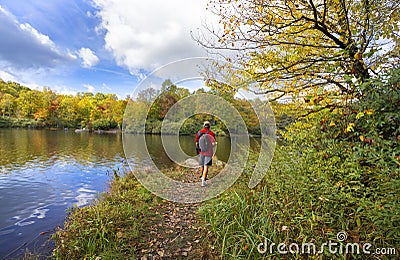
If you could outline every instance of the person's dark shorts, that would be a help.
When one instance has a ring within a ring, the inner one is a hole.
[[[206,156],[199,154],[198,161],[200,166],[212,166],[212,156]]]

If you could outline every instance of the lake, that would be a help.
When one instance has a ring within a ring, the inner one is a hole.
[[[121,134],[104,134],[76,133],[72,131],[62,131],[15,129],[0,129],[0,259],[22,256],[27,248],[30,252],[50,253],[52,246],[47,237],[59,226],[62,226],[66,216],[67,209],[74,205],[80,207],[88,204],[96,198],[99,193],[107,189],[113,170],[118,170],[123,173],[129,170],[124,154]],[[160,136],[152,135],[146,137],[147,147],[155,163],[160,167],[168,167],[173,165],[163,150]],[[218,139],[217,155],[220,160],[227,161],[230,150],[230,139],[225,137]],[[190,155],[195,155],[193,136],[181,136],[179,141],[183,151]],[[141,150],[135,156],[135,164],[145,164],[145,156],[141,156]],[[131,135],[128,137],[133,144],[139,136]]]

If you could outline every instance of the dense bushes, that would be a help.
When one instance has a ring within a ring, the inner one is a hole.
[[[342,231],[346,232],[348,238],[341,245],[348,243],[371,244],[370,252],[377,248],[397,248],[397,257],[400,249],[400,138],[399,134],[400,128],[400,99],[398,74],[394,73],[388,80],[372,81],[360,87],[364,94],[363,99],[343,108],[327,109],[298,120],[281,133],[284,138],[283,144],[277,148],[270,168],[262,183],[254,190],[248,190],[245,177],[229,191],[219,198],[208,203],[202,207],[201,213],[206,223],[210,224],[215,244],[221,249],[221,254],[233,258],[248,258],[257,259],[261,257],[293,258],[308,257],[320,259],[324,255],[330,258],[349,258],[364,259],[369,256],[362,254],[341,253],[331,254],[327,249],[322,253],[312,255],[296,254],[282,255],[275,249],[270,255],[269,246],[273,244],[285,243],[287,247],[292,243],[315,243],[318,251],[323,243],[329,241],[338,242],[336,235]],[[260,254],[257,250],[257,246],[265,241],[269,242],[266,254]],[[252,162],[248,166],[247,173],[252,172]],[[384,258],[382,254],[373,257]]]
[[[106,130],[113,129],[118,127],[118,123],[116,121],[112,120],[102,119],[101,119],[94,121],[92,124],[92,128],[96,130]]]
[[[204,206],[202,212],[205,221],[211,225],[215,240],[222,248],[222,254],[234,257],[245,257],[258,258],[257,245],[265,240],[276,243],[293,243],[312,242],[319,245],[330,240],[337,242],[335,237],[338,232],[345,231],[349,237],[347,242],[371,243],[376,247],[393,247],[400,248],[400,220],[399,203],[400,185],[399,168],[391,164],[389,157],[395,156],[392,149],[384,145],[379,149],[374,149],[374,154],[385,153],[379,156],[380,160],[372,165],[364,165],[360,163],[360,149],[370,150],[361,143],[354,145],[349,142],[332,139],[318,139],[309,132],[318,131],[319,124],[310,125],[305,129],[303,123],[295,134],[295,125],[291,131],[298,140],[297,144],[283,145],[276,150],[274,159],[265,179],[256,190],[249,190],[246,186],[245,180],[227,192],[220,198]],[[251,172],[251,165],[247,171]]]
[[[42,121],[38,120],[23,118],[10,118],[4,117],[6,118],[0,118],[0,128],[6,128],[10,127],[17,128],[43,128],[45,125]]]
[[[185,120],[183,123],[179,122],[170,122],[148,119],[145,123],[145,134],[161,134],[161,130],[163,126],[163,134],[177,134],[176,129],[180,135],[195,135],[199,130],[203,128],[203,121],[208,120],[207,115],[202,115],[200,114],[195,117],[191,117]],[[214,133],[219,136],[226,136],[228,131],[227,132],[226,127],[221,121],[217,124],[212,124],[211,128]],[[124,131],[128,133],[138,133],[142,130],[139,124],[127,124]]]

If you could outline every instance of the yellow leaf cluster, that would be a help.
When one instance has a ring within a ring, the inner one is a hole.
[[[267,88],[277,89],[280,94],[282,90],[289,95],[297,96],[313,88],[317,90],[323,85],[333,88],[339,86],[345,86],[340,90],[347,89],[352,93],[352,83],[348,83],[343,79],[346,74],[359,79],[363,71],[367,73],[373,64],[378,67],[383,59],[379,58],[380,53],[368,58],[369,62],[365,63],[363,53],[370,48],[362,38],[362,33],[375,37],[370,44],[383,45],[377,40],[393,31],[394,25],[399,27],[398,23],[400,7],[395,0],[387,0],[368,2],[356,0],[337,0],[323,1],[315,0],[299,1],[293,0],[255,1],[239,0],[235,1],[221,0],[209,0],[216,5],[215,12],[220,15],[224,30],[222,43],[228,42],[232,47],[234,41],[236,47],[245,50],[240,54],[246,71],[256,77]],[[335,102],[341,97],[335,97],[330,100],[326,98],[329,94],[325,92],[317,94],[313,93],[313,97],[324,96],[323,100],[316,101],[322,105]],[[372,114],[373,110],[357,113],[357,118]],[[379,27],[379,31],[372,30]],[[275,69],[266,71],[270,67]],[[221,47],[230,48],[225,45]]]
[[[355,52],[354,58],[357,60],[362,60],[363,56],[363,55],[359,50],[356,54]]]
[[[356,119],[359,119],[364,116],[364,113],[363,112],[359,112],[356,116]]]
[[[356,124],[352,123],[349,123],[346,129],[345,128],[345,133],[352,132],[354,131],[354,125]]]
[[[369,115],[371,115],[375,112],[374,111],[373,109],[367,109],[369,110],[365,110],[364,112]]]

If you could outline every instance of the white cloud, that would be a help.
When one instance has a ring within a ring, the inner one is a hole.
[[[84,87],[87,88],[88,92],[94,93],[95,89],[95,87],[89,84],[84,84]]]
[[[118,65],[126,67],[135,75],[140,74],[140,70],[144,70],[148,71],[170,62],[184,58],[206,55],[205,50],[200,47],[192,38],[191,33],[202,27],[202,23],[207,19],[206,0],[154,0],[150,1],[136,0],[93,0],[99,10],[97,15],[101,18],[102,22],[99,28],[103,30],[105,34],[105,46],[113,55]]]
[[[19,68],[14,68],[4,61],[0,61],[0,78],[6,81],[16,82],[22,85],[32,89],[42,90],[44,86],[49,86],[46,84],[38,84],[36,79],[39,77],[44,77],[50,74],[51,69],[47,68],[27,68],[23,69]]]
[[[34,82],[26,82],[21,84],[31,89],[35,90],[39,90],[39,91],[43,90],[43,87],[45,87]]]
[[[27,34],[32,36],[38,42],[42,45],[47,46],[51,49],[55,49],[55,45],[50,39],[48,36],[40,33],[28,23],[23,23],[25,24],[20,24],[20,27],[22,31],[27,33]]]
[[[51,89],[54,89],[56,92],[57,93],[65,95],[76,95],[77,93],[77,91],[73,90],[66,86],[55,86]]]
[[[112,88],[111,88],[105,83],[102,84],[103,89],[110,91],[112,91]]]
[[[68,50],[66,54],[67,57],[71,60],[77,60],[78,58],[75,54]]]
[[[0,46],[0,58],[2,65],[12,66],[14,68],[41,68],[45,67],[50,68],[56,65],[69,62],[74,59],[71,56],[58,50],[56,46],[47,35],[44,35],[27,23],[21,23],[8,11],[0,5],[0,33],[1,37]]]
[[[82,66],[86,68],[89,68],[94,66],[98,64],[99,60],[99,58],[95,55],[91,49],[87,48],[81,48],[78,53],[79,53],[79,56],[82,60]]]
[[[3,79],[1,80],[8,82],[6,81],[10,81],[15,82],[16,80],[16,78],[11,74],[5,71],[0,70],[0,79]]]

